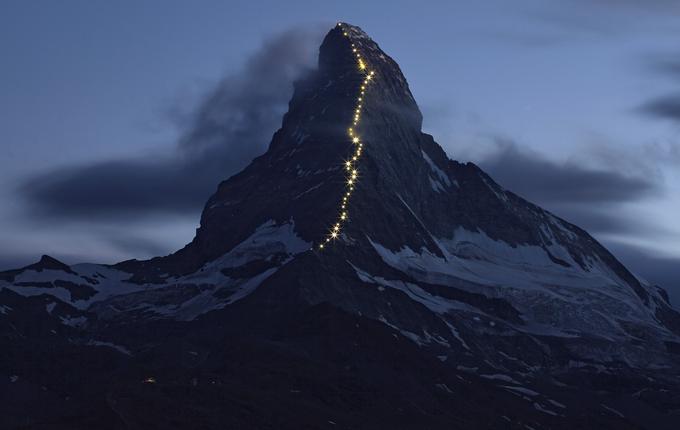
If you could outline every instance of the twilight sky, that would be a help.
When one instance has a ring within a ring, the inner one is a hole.
[[[0,270],[31,262],[44,252],[70,263],[81,261],[110,262],[169,253],[192,239],[202,205],[221,179],[227,178],[265,150],[285,111],[295,75],[315,64],[318,43],[338,19],[361,26],[399,63],[424,114],[424,126],[455,160],[479,162],[500,184],[590,231],[635,272],[666,287],[680,304],[680,73],[680,3],[674,0],[527,0],[350,2],[208,1],[7,1],[0,6],[0,146],[0,266]]]

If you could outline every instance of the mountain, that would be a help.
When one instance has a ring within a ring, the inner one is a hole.
[[[680,414],[680,315],[672,309],[664,291],[635,277],[587,232],[503,188],[474,164],[452,161],[432,137],[421,132],[422,116],[397,63],[358,27],[341,22],[328,33],[320,48],[318,68],[297,82],[288,110],[267,151],[241,172],[222,182],[204,208],[194,240],[176,253],[144,261],[131,260],[112,265],[80,264],[68,266],[46,256],[34,265],[0,274],[0,330],[2,337],[2,428],[580,428],[673,428]]]

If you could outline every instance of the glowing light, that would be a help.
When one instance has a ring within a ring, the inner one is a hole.
[[[333,225],[326,237],[324,242],[318,245],[318,249],[324,249],[324,243],[328,243],[333,239],[338,238],[341,229],[341,225],[348,219],[348,215],[345,210],[349,202],[349,198],[351,195],[358,177],[358,170],[354,164],[358,159],[361,154],[363,146],[359,136],[355,135],[354,128],[348,127],[348,134],[352,143],[356,145],[356,149],[351,159],[344,161],[344,165],[348,173],[346,191],[342,198],[340,207],[342,211],[340,215],[340,221]],[[352,123],[356,127],[359,123],[363,100],[366,88],[376,71],[365,71],[358,96]],[[356,56],[357,64],[361,70],[365,70],[367,65],[356,47],[354,43],[350,43],[352,51]],[[344,31],[344,36],[349,36],[348,32]],[[340,28],[341,24],[339,21],[338,25]]]

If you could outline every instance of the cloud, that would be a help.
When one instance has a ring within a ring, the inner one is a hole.
[[[680,122],[680,94],[674,94],[655,98],[641,105],[638,109],[640,112],[648,116],[657,118],[670,120],[676,122]]]
[[[676,92],[655,97],[637,107],[636,111],[639,113],[649,117],[668,120],[675,122],[680,122],[680,93]],[[643,63],[646,69],[657,75],[665,76],[669,78],[677,84],[680,83],[680,55],[676,53],[660,55],[659,54],[647,55],[643,57]]]
[[[313,67],[322,34],[319,27],[290,30],[269,39],[246,63],[240,72],[225,77],[210,90],[196,107],[188,112],[171,105],[167,110],[182,129],[176,148],[169,154],[149,155],[143,157],[104,161],[43,172],[31,178],[20,187],[19,192],[28,204],[31,213],[38,218],[99,219],[139,217],[161,213],[197,213],[218,183],[240,170],[252,159],[265,151],[274,131],[279,127],[293,89],[292,83]]]
[[[478,165],[488,173],[503,187],[573,223],[598,236],[613,238],[644,235],[652,237],[666,237],[674,233],[656,225],[646,222],[633,211],[622,209],[631,204],[639,204],[649,199],[665,196],[664,180],[651,167],[655,162],[650,159],[644,159],[637,153],[623,151],[615,147],[604,145],[592,145],[581,157],[559,162],[547,158],[542,154],[523,147],[510,139],[496,137],[490,150],[481,155],[473,157]]]
[[[572,160],[560,163],[550,160],[535,152],[522,148],[513,141],[502,138],[496,138],[494,151],[479,162],[480,166],[487,171],[502,185],[529,200],[546,204],[557,203],[561,205],[602,204],[620,203],[640,200],[660,193],[659,186],[654,180],[647,177],[626,175],[617,170],[596,169]]]

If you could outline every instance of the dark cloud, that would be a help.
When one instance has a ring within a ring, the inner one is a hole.
[[[680,93],[676,92],[671,93],[655,97],[643,103],[635,109],[637,112],[646,116],[661,119],[670,120],[676,122],[680,122]],[[669,78],[677,84],[680,84],[680,53],[676,52],[662,54],[656,53],[643,56],[642,59],[646,70],[650,71],[655,75],[660,75]]]
[[[638,108],[640,112],[648,116],[680,122],[680,94],[674,94],[656,98],[645,103]]]
[[[197,213],[218,183],[240,170],[252,159],[265,151],[274,131],[279,127],[293,89],[292,82],[313,66],[322,33],[319,29],[294,29],[269,39],[247,62],[239,73],[225,77],[209,91],[198,106],[188,112],[173,105],[167,110],[183,129],[176,149],[170,154],[159,154],[130,159],[104,161],[44,172],[28,180],[18,191],[28,202],[32,215],[49,219],[58,216],[77,219],[136,217],[159,213]]]
[[[663,195],[665,188],[660,177],[649,172],[649,167],[643,164],[650,160],[639,160],[632,154],[617,151],[613,148],[604,146],[598,147],[595,154],[590,154],[589,158],[596,159],[608,168],[594,168],[585,163],[574,161],[557,162],[546,158],[542,154],[523,148],[513,141],[503,138],[496,138],[493,150],[476,162],[503,187],[573,223],[596,235],[605,235],[615,237],[644,234],[649,236],[666,237],[670,232],[635,217],[628,211],[620,210],[623,204],[632,203]],[[630,167],[636,163],[642,165],[637,168]],[[634,175],[621,172],[641,172]]]
[[[496,139],[495,151],[479,163],[481,167],[490,173],[500,184],[527,199],[544,204],[559,204],[563,206],[570,205],[595,204],[602,205],[640,200],[660,193],[659,186],[654,179],[640,176],[628,176],[611,166],[612,170],[593,169],[575,161],[568,161],[561,163],[546,159],[540,154],[520,148],[515,142],[505,139]]]

